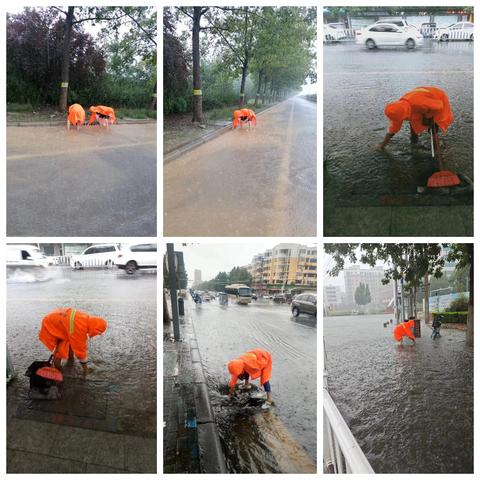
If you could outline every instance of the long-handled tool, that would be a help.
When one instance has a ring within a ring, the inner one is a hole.
[[[430,127],[432,157],[435,162],[436,159],[439,169],[439,171],[430,176],[426,185],[430,188],[436,188],[456,186],[462,182],[455,173],[444,169],[440,153],[438,137],[435,124]]]
[[[51,355],[48,361],[49,365],[39,368],[35,373],[39,376],[45,379],[54,381],[59,382],[63,382],[63,376],[62,372],[53,366],[54,355],[55,355],[58,345],[57,345]]]

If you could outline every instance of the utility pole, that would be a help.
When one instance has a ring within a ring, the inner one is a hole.
[[[167,243],[167,254],[168,276],[171,304],[172,312],[172,316],[174,335],[174,341],[180,341],[180,336],[179,317],[178,313],[177,292],[177,283],[175,263],[175,258],[174,245],[171,243]]]

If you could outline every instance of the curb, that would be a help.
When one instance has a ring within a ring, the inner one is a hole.
[[[221,128],[201,137],[190,142],[188,142],[164,154],[163,159],[163,165],[167,164],[171,162],[180,156],[217,137],[231,130],[231,125],[226,126]],[[268,107],[259,112],[257,116],[260,116],[264,113],[288,100],[284,100]]]
[[[7,127],[42,127],[49,126],[49,127],[65,125],[65,120],[49,120],[51,121],[21,122],[7,122]],[[145,124],[156,123],[156,120],[152,119],[127,119],[125,120],[117,120],[116,124],[120,125],[123,124]]]
[[[209,394],[197,341],[195,329],[192,319],[187,313],[186,317],[192,326],[193,338],[190,338],[190,348],[193,372],[194,393],[195,399],[198,440],[200,461],[201,469],[203,473],[228,473],[222,448],[210,400]]]

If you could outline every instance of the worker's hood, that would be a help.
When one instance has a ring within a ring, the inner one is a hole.
[[[92,337],[103,334],[106,331],[107,327],[107,322],[103,318],[90,316],[88,320],[88,337]]]
[[[394,102],[386,105],[384,112],[389,119],[394,122],[401,122],[409,118],[411,112],[411,108],[408,102],[404,100],[399,100],[401,101]]]
[[[235,360],[230,361],[227,366],[228,370],[232,376],[239,377],[237,376],[241,375],[244,370],[244,363],[243,361],[239,359],[235,359]]]

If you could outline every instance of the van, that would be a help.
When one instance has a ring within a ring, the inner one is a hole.
[[[50,259],[44,254],[44,252],[34,245],[7,245],[6,252],[6,263],[7,267],[28,267],[45,268],[53,264]]]

